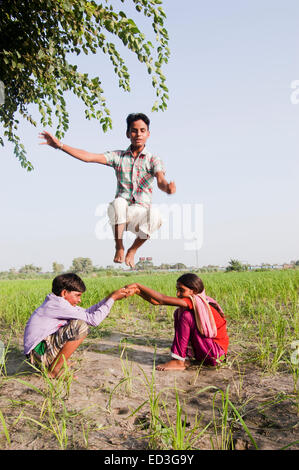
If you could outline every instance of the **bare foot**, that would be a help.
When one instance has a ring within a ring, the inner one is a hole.
[[[164,371],[167,370],[183,370],[187,368],[190,364],[190,362],[189,361],[185,361],[174,359],[173,359],[168,362],[163,364],[158,365],[156,368],[156,370]]]
[[[123,248],[120,248],[116,249],[114,260],[115,263],[123,263],[124,261],[124,250]]]
[[[135,250],[129,249],[127,252],[125,259],[125,264],[133,269],[135,268],[135,266],[134,257],[136,252]]]

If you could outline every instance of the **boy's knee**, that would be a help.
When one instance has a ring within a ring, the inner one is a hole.
[[[87,336],[89,332],[89,328],[87,324],[84,320],[79,320],[73,319],[75,320],[70,320],[69,325],[68,323],[70,335],[69,336],[69,340],[77,340],[83,338]]]
[[[127,202],[124,198],[118,197],[120,198],[117,198],[109,204],[107,212],[111,225],[113,225],[126,222],[127,214],[128,203]]]

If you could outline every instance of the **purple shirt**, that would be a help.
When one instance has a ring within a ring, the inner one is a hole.
[[[109,313],[114,302],[114,298],[105,299],[87,309],[85,309],[79,306],[73,306],[65,299],[50,292],[45,299],[42,305],[35,310],[29,319],[25,327],[24,336],[24,353],[27,354],[38,344],[45,338],[58,330],[62,326],[68,323],[69,320],[76,319],[84,320],[88,324],[92,326],[97,326],[104,320]]]

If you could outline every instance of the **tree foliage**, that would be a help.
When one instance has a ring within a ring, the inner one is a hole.
[[[78,257],[79,258],[74,258],[72,262],[72,266],[70,268],[71,271],[78,274],[87,274],[93,271],[93,267],[92,262],[90,258]]]
[[[227,268],[226,266],[226,270],[227,272],[232,271],[240,271],[238,272],[245,270],[245,266],[242,263],[242,262],[236,259],[231,259],[229,262]]]
[[[23,266],[19,269],[19,273],[22,274],[33,274],[40,273],[42,269],[43,268],[35,266],[32,264],[28,264]]]
[[[52,264],[52,269],[54,274],[59,274],[63,272],[64,270],[64,265],[60,263],[57,263],[55,260]]]
[[[100,50],[109,57],[118,79],[119,87],[126,91],[130,91],[130,77],[129,72],[116,44],[120,43],[135,54],[138,60],[144,64],[152,78],[152,84],[156,91],[157,99],[152,110],[166,110],[168,93],[162,68],[169,58],[168,35],[164,22],[166,17],[161,0],[105,0],[101,3],[87,0],[0,0],[0,79],[5,85],[5,103],[0,108],[0,121],[3,126],[3,136],[0,135],[0,144],[4,146],[4,138],[14,144],[14,152],[23,167],[30,171],[33,167],[26,157],[26,152],[18,134],[18,124],[17,113],[32,124],[37,125],[27,107],[31,104],[37,105],[39,111],[41,125],[52,127],[54,114],[57,119],[56,137],[62,138],[67,130],[69,123],[65,97],[66,92],[71,91],[82,100],[86,108],[85,112],[86,118],[98,120],[104,132],[113,126],[99,76],[90,78],[87,73],[81,73],[71,61],[76,55],[94,53]],[[141,31],[133,19],[128,17],[120,7],[130,2],[141,16],[142,13],[151,23],[155,39],[154,46]]]

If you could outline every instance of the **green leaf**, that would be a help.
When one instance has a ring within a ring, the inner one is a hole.
[[[125,91],[130,91],[130,77],[124,61],[116,46],[118,44],[129,49],[152,76],[151,84],[157,91],[158,101],[153,104],[153,110],[165,109],[168,98],[166,94],[165,77],[162,73],[162,65],[166,63],[169,55],[167,31],[165,27],[165,13],[160,0],[121,0],[124,9],[116,13],[108,2],[100,3],[88,0],[60,0],[56,2],[49,0],[42,2],[42,9],[40,0],[32,0],[28,10],[28,2],[12,0],[8,2],[0,2],[1,32],[1,40],[0,69],[2,73],[1,79],[5,84],[5,108],[0,106],[0,123],[4,130],[4,139],[0,138],[0,144],[4,146],[6,141],[13,143],[15,156],[19,159],[21,166],[29,171],[34,168],[27,159],[25,149],[21,147],[18,132],[18,114],[35,126],[37,124],[24,110],[32,104],[38,108],[41,125],[52,125],[51,115],[55,114],[59,120],[56,131],[60,136],[68,127],[68,114],[65,93],[70,92],[77,96],[87,107],[87,119],[98,119],[108,114],[102,83],[99,76],[89,78],[87,74],[79,72],[77,66],[69,61],[72,54],[88,54],[100,51],[108,55],[118,80],[118,85]],[[131,5],[143,15],[156,36],[156,42],[147,40],[148,34],[140,30],[133,18],[129,17]],[[101,124],[104,132],[112,128],[111,118]],[[103,64],[97,64],[96,73],[107,65],[103,56]],[[128,4],[128,15],[125,11]],[[58,101],[61,106],[56,108]]]

